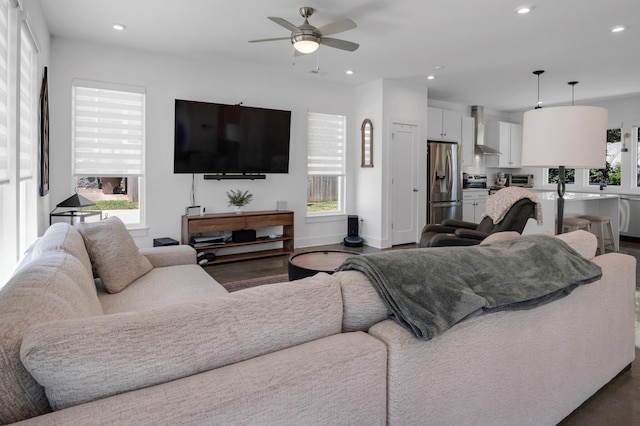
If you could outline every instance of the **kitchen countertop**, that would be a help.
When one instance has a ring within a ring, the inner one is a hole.
[[[620,209],[620,194],[606,193],[598,193],[578,192],[567,192],[564,196],[564,217],[577,217],[586,214],[597,214],[609,216],[611,217],[615,238],[619,239]],[[529,219],[522,234],[533,234],[547,232],[555,234],[556,222],[557,204],[558,196],[557,192],[549,190],[540,190],[532,189],[540,200],[542,207],[543,225],[538,226],[533,219]]]
[[[581,201],[597,199],[614,198],[619,198],[621,194],[603,193],[587,193],[571,192],[567,192],[564,196],[565,201]],[[557,192],[550,191],[546,191],[534,190],[537,196],[542,200],[557,200],[558,196]]]

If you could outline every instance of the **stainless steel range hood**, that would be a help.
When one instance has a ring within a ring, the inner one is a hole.
[[[475,120],[475,143],[476,149],[484,154],[496,155],[501,153],[498,148],[498,141],[485,141],[485,131],[484,108],[483,106],[471,106],[471,115]]]

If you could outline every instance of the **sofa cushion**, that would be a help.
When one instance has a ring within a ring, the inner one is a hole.
[[[78,223],[78,229],[84,240],[91,262],[102,281],[107,291],[111,293],[116,293],[122,290],[136,279],[150,271],[153,267],[149,261],[139,250],[124,224],[119,218],[113,216],[101,221],[89,223]]]
[[[53,408],[59,409],[135,389],[143,388],[245,360],[340,332],[342,320],[342,300],[338,283],[326,273],[302,280],[262,286],[239,291],[204,302],[179,304],[159,309],[74,320],[55,321],[31,327],[24,337],[21,350],[21,358],[28,371],[42,385]]]
[[[355,271],[340,271],[333,275],[340,284],[342,291],[344,311],[343,316],[343,331],[366,331],[375,324],[388,318],[390,313],[379,295],[363,273]],[[586,259],[593,259],[597,246],[596,237],[591,233],[582,230],[571,232],[557,236]],[[500,232],[489,236],[480,244],[485,244],[510,238],[519,238],[520,234],[516,232]]]
[[[578,230],[558,235],[556,237],[560,239],[566,243],[583,257],[590,260],[595,257],[598,243],[597,242],[597,238],[593,233],[582,230]]]
[[[340,283],[343,301],[343,331],[366,331],[373,325],[388,318],[390,313],[378,293],[364,274],[358,271],[339,271],[334,274],[334,278]]]
[[[179,265],[155,268],[132,283],[119,293],[111,294],[106,291],[102,285],[98,285],[98,297],[106,314],[137,311],[162,307],[185,302],[203,301],[227,294],[227,290],[213,279],[201,266],[193,264],[191,265]]]
[[[82,262],[67,252],[60,250],[54,250],[33,260],[16,272],[0,292],[0,424],[10,423],[45,413],[51,410],[43,389],[26,370],[20,360],[19,352],[25,330],[32,325],[60,319],[78,318],[102,314],[102,309],[97,297],[93,277]]]
[[[32,259],[37,258],[53,250],[62,250],[71,254],[80,260],[85,268],[91,273],[92,269],[91,263],[83,238],[76,228],[66,223],[60,222],[54,224],[48,228],[44,235],[35,242],[31,254]]]
[[[490,244],[491,243],[521,236],[521,234],[515,231],[504,231],[500,232],[496,232],[488,236],[480,242],[480,245]]]

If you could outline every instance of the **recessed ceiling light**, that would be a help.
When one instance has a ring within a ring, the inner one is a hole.
[[[427,78],[429,80],[434,80],[436,77],[433,75],[428,75]]]
[[[354,71],[350,69],[349,69],[344,72],[348,75],[353,75],[354,73]]]
[[[122,24],[116,23],[115,22],[112,26],[113,29],[119,31],[124,31],[126,28],[126,26]]]
[[[622,25],[618,25],[613,27],[609,30],[614,33],[615,33],[624,31],[626,28],[626,26]]]
[[[530,13],[534,8],[533,6],[521,6],[516,9],[516,13],[521,15]]]

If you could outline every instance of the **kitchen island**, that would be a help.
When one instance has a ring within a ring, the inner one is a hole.
[[[619,243],[620,217],[620,196],[616,194],[604,193],[600,194],[596,193],[584,193],[573,192],[564,194],[564,217],[575,217],[587,214],[597,214],[611,216],[615,240]],[[539,226],[533,218],[529,220],[523,231],[523,235],[530,234],[537,234],[547,232],[554,234],[556,233],[556,226],[555,222],[557,210],[557,205],[558,193],[550,191],[540,191],[532,190],[538,197],[542,203],[543,224]]]

